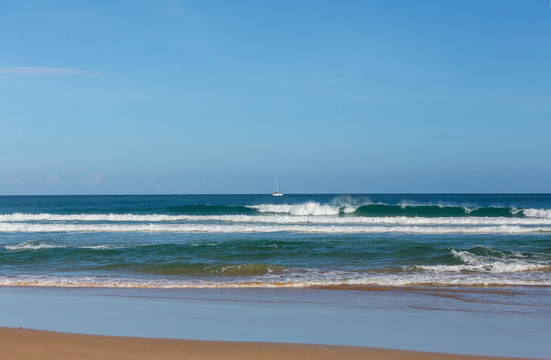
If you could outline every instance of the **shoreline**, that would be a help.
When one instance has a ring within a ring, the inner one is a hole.
[[[23,360],[38,359],[49,360],[96,359],[100,358],[117,360],[132,359],[197,359],[201,360],[236,359],[244,360],[263,359],[267,360],[274,359],[317,359],[322,360],[345,359],[351,360],[372,358],[380,360],[419,360],[423,359],[476,360],[525,359],[521,358],[497,357],[438,353],[351,346],[252,342],[216,341],[169,339],[92,335],[88,335],[16,328],[0,327],[0,355],[5,358]]]
[[[290,344],[328,348],[393,349],[412,352],[469,355],[463,359],[487,358],[492,359],[518,358],[549,359],[548,336],[551,326],[547,320],[550,313],[549,292],[527,290],[516,293],[499,291],[450,292],[414,291],[399,289],[380,291],[299,289],[129,289],[67,288],[6,288],[0,288],[2,328],[36,329],[48,333],[80,334],[132,338],[187,340],[201,344],[228,343],[243,344]],[[221,353],[243,352],[245,348],[233,349],[229,348]],[[33,347],[33,342],[27,340],[28,345],[22,344],[18,351]],[[0,358],[27,359],[24,357],[4,356]],[[35,343],[48,343],[39,336]],[[257,358],[262,359],[269,355],[257,354]],[[362,358],[374,356],[362,353]],[[20,330],[14,336],[26,333]]]

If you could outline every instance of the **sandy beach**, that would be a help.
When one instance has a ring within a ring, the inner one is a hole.
[[[316,359],[321,360],[328,359],[392,359],[396,360],[437,359],[463,360],[486,359],[513,359],[511,358],[471,356],[382,349],[362,347],[294,344],[270,343],[206,341],[142,338],[71,334],[26,329],[0,328],[0,356],[5,359],[42,359],[46,360],[83,359],[131,359],[135,360],[146,359],[201,359],[205,360],[226,359],[238,359],[242,360],[255,359]]]
[[[431,358],[518,358],[549,359],[548,337],[549,329],[548,306],[519,306],[525,299],[548,299],[548,293],[535,294],[497,294],[488,291],[476,292],[446,293],[423,290],[354,291],[350,290],[216,289],[78,289],[18,287],[2,287],[0,291],[2,330],[0,334],[0,359],[85,359],[90,358],[123,359],[171,358],[240,359],[252,358],[265,359],[287,359],[430,358],[426,353],[464,354],[470,356],[460,357],[439,355]],[[374,349],[398,349],[409,351],[381,350]],[[494,300],[486,305],[480,301]]]

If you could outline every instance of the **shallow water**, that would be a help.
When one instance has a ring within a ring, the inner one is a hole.
[[[0,289],[0,325],[79,333],[212,340],[255,341],[354,345],[440,352],[484,355],[551,358],[551,350],[548,344],[551,327],[551,292],[538,288],[518,290],[450,288],[404,288],[357,290],[297,289],[189,289],[37,288],[5,287]]]

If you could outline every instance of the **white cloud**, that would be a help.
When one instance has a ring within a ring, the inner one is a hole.
[[[62,76],[73,75],[94,76],[98,76],[101,74],[99,72],[95,71],[84,70],[71,68],[53,67],[0,67],[0,73],[4,74],[19,75],[42,76]]]
[[[52,174],[52,175],[46,178],[45,181],[48,183],[54,184],[59,182],[59,175],[57,174]]]
[[[102,180],[102,175],[100,174],[92,174],[90,177],[86,176],[82,179],[82,182],[85,184],[96,184],[101,182]]]
[[[9,177],[8,181],[11,185],[18,186],[22,184],[22,180],[19,178],[12,178],[14,177],[10,178]]]

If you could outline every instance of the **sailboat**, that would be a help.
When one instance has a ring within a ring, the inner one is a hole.
[[[284,195],[280,192],[279,188],[278,181],[276,178],[276,192],[272,193],[272,196],[282,196]]]

